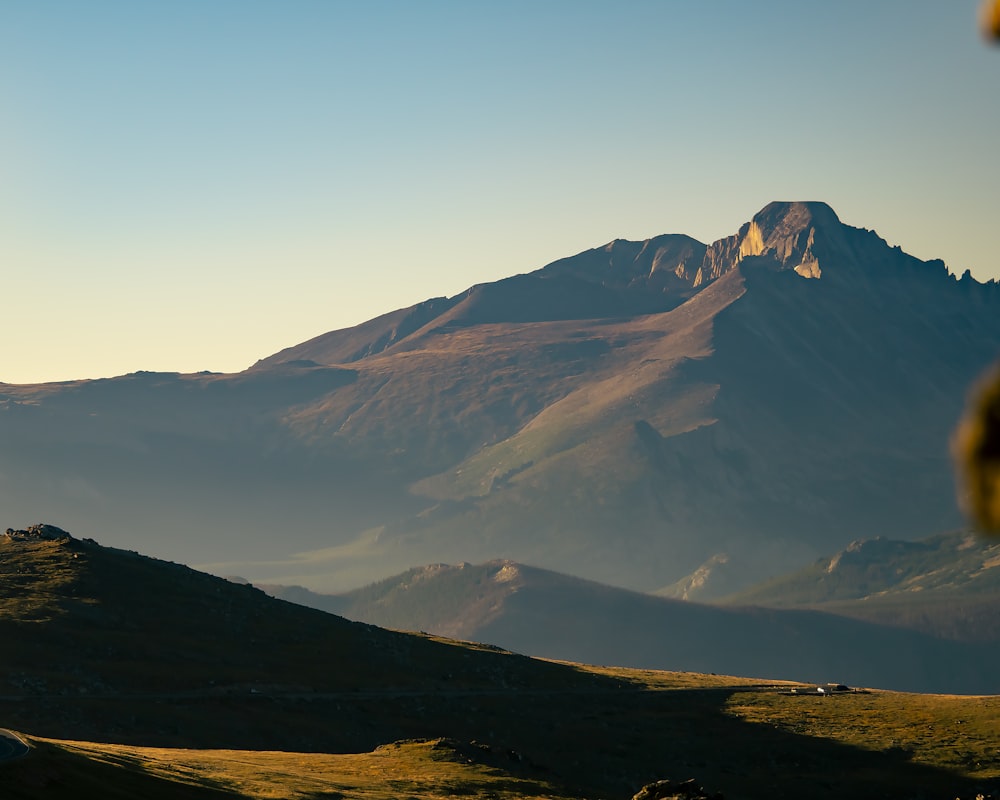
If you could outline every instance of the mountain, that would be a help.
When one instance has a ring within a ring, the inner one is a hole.
[[[722,553],[730,566],[721,594],[798,567],[857,538],[926,536],[962,524],[954,499],[948,441],[969,384],[1000,351],[1000,285],[951,276],[942,262],[914,259],[868,230],[848,226],[824,203],[772,202],[732,235],[708,245],[676,233],[634,243],[620,240],[450,298],[437,298],[283,350],[237,375],[138,373],[111,379],[30,386],[0,385],[0,500],[14,520],[53,516],[116,538],[111,542],[262,582],[305,584],[328,591],[352,588],[420,563],[510,559],[635,589],[653,590],[672,585]]]
[[[776,608],[807,608],[914,630],[954,641],[1000,643],[1000,542],[984,538],[968,531],[958,531],[913,541],[878,538],[856,541],[835,555],[819,559],[814,564],[717,601],[724,604],[752,604]]]
[[[488,647],[378,629],[268,597],[253,588],[70,535],[52,525],[37,525],[0,534],[0,722],[22,733],[31,750],[26,758],[0,764],[0,796],[17,800],[106,797],[383,797],[387,796],[628,797],[654,779],[691,777],[729,797],[810,796],[825,800],[842,797],[974,796],[997,787],[994,734],[997,704],[991,699],[858,692],[827,698],[790,692],[790,684],[687,673],[654,673],[543,662]],[[960,736],[927,736],[929,726]]]
[[[1000,681],[993,666],[1000,655],[1000,638],[976,645],[814,610],[770,609],[746,606],[721,608],[627,591],[507,561],[475,565],[433,565],[415,569],[352,592],[334,596],[312,593],[300,587],[260,587],[275,596],[388,628],[425,631],[466,640],[487,642],[520,652],[547,658],[631,667],[743,675],[763,675],[879,687],[905,691],[964,693],[1000,693]]]

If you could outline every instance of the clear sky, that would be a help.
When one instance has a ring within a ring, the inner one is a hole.
[[[618,0],[441,1],[433,0],[169,0],[0,0],[0,272],[3,298],[0,380],[14,383],[116,375],[140,369],[236,371],[288,345],[423,300],[531,269],[610,240],[681,232],[708,242],[730,234],[771,199],[825,200],[850,224],[875,229],[892,244],[983,280],[1000,277],[1000,50],[982,43],[976,25],[977,0]]]

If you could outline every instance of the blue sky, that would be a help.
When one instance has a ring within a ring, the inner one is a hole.
[[[19,382],[110,376],[140,369],[235,371],[285,346],[402,306],[536,267],[606,241],[683,231],[706,242],[730,234],[771,199],[825,199],[847,223],[870,228],[919,258],[942,258],[957,274],[968,268],[981,280],[1000,277],[996,248],[1000,204],[1000,50],[981,43],[974,0],[842,0],[838,3],[726,0],[466,2],[177,0],[167,3],[55,0],[0,0],[0,249],[6,334],[0,344],[0,381]]]

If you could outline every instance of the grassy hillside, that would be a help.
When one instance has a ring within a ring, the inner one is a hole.
[[[39,797],[41,788],[47,797],[102,798],[221,798],[365,798],[391,800],[403,794],[424,798],[468,797],[523,798],[574,798],[539,775],[522,777],[515,761],[506,752],[493,753],[478,746],[445,739],[407,741],[383,745],[370,753],[333,755],[300,753],[162,749],[33,738],[35,753],[32,760],[15,766],[10,777],[0,774],[0,787],[10,800]]]
[[[19,541],[0,534],[0,647],[6,655],[0,665],[0,685],[5,691],[39,695],[98,694],[105,692],[216,692],[266,687],[288,690],[333,691],[358,690],[371,685],[402,690],[441,684],[452,671],[463,687],[492,686],[499,678],[512,685],[529,679],[535,685],[551,672],[550,686],[571,679],[562,670],[464,645],[389,632],[273,599],[251,586],[235,584],[185,567],[75,539]]]

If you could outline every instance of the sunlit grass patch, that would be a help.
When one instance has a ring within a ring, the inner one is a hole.
[[[405,741],[382,746],[370,753],[332,755],[258,751],[169,749],[37,739],[51,748],[51,753],[79,755],[98,763],[109,764],[129,773],[143,773],[176,785],[210,787],[238,797],[288,799],[327,797],[370,798],[374,800],[394,800],[401,797],[440,798],[462,797],[525,798],[565,796],[557,788],[542,780],[521,778],[486,762],[497,757],[475,746],[444,740]]]
[[[872,751],[906,752],[913,762],[951,770],[980,779],[1000,777],[1000,696],[973,697],[872,691],[864,693],[855,692],[828,696],[802,695],[798,696],[776,693],[734,693],[727,703],[727,712],[747,722],[775,727],[800,735],[826,739]]]

